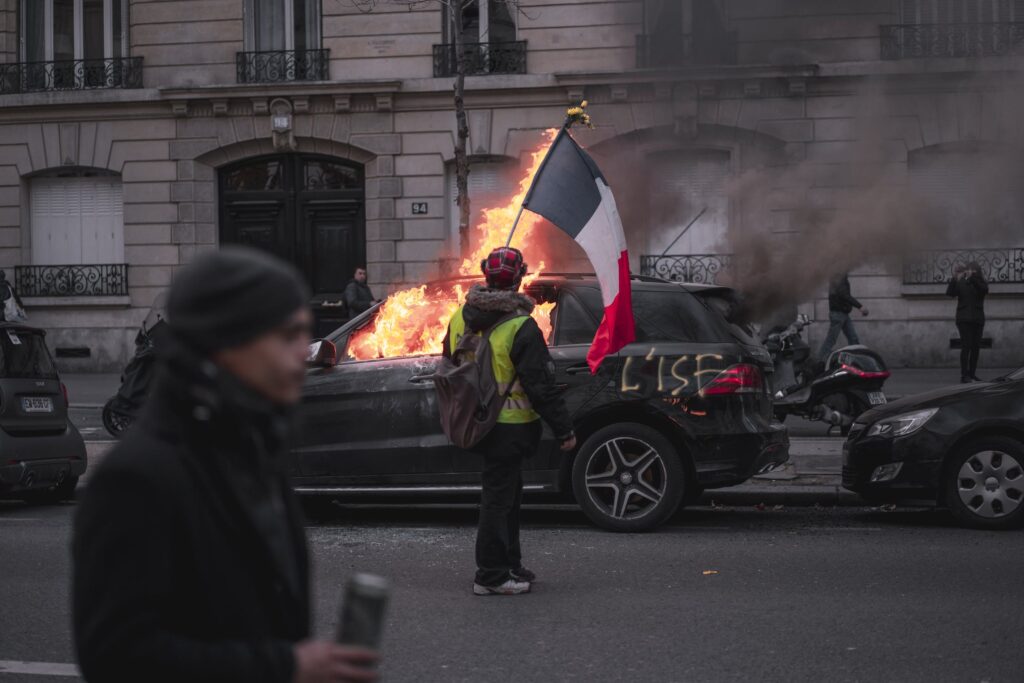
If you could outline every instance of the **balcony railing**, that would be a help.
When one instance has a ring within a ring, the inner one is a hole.
[[[272,83],[294,81],[317,81],[328,80],[329,68],[329,50],[325,49],[307,50],[243,52],[236,53],[237,83]]]
[[[129,58],[97,59],[66,61],[11,63],[0,64],[0,94],[7,94],[59,90],[80,90],[114,88],[142,88],[142,56]]]
[[[657,277],[673,281],[706,284],[715,284],[720,273],[731,265],[732,254],[699,254],[695,255],[641,255],[641,275]]]
[[[124,296],[128,294],[127,272],[128,264],[88,265],[36,265],[15,267],[15,288],[21,297],[72,297],[95,296]]]
[[[990,283],[1024,283],[1024,248],[995,248],[989,249],[935,250],[915,252],[904,259],[903,283],[907,285],[917,285],[940,284],[947,282],[956,268],[974,261],[979,265],[984,276]]]
[[[474,43],[463,43],[463,52],[465,63],[465,74],[470,75],[499,74],[526,74],[526,63],[527,45],[526,41],[510,41],[508,42]],[[457,53],[455,45],[450,43],[433,45],[433,71],[435,77],[446,77],[455,75],[457,68]]]
[[[881,57],[888,60],[917,58],[944,57],[982,57],[1011,55],[1024,53],[1024,22],[1002,22],[996,23],[905,24],[881,26]]]
[[[636,68],[668,68],[699,65],[729,65],[738,63],[738,45],[736,32],[721,31],[716,39],[707,34],[702,33],[694,37],[689,50],[685,49],[683,36],[668,37],[662,36],[640,34],[636,35]]]

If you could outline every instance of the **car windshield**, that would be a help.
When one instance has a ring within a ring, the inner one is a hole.
[[[0,333],[0,377],[24,379],[57,379],[57,372],[45,344],[44,337],[40,334],[23,330],[9,330]]]

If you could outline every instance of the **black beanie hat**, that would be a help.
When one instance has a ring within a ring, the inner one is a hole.
[[[230,246],[202,255],[178,272],[170,289],[167,302],[167,320],[171,330],[179,340],[199,352],[206,353],[241,345],[280,325],[309,302],[309,293],[301,276],[292,266],[268,254],[249,247]]]

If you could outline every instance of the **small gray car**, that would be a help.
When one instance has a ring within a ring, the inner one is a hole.
[[[79,478],[85,471],[87,464],[85,444],[81,435],[69,420],[67,393],[46,344],[44,331],[19,323],[0,322],[0,498],[18,498],[35,503],[53,503],[72,498]]]

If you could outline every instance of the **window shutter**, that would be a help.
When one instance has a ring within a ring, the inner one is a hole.
[[[730,172],[730,157],[728,152],[716,150],[695,150],[653,156],[649,165],[651,170],[650,211],[651,218],[648,245],[651,254],[659,254],[670,245],[702,208],[707,209],[700,219],[689,228],[670,250],[674,254],[702,254],[717,253],[728,224],[728,198],[725,191],[725,184]]]
[[[58,265],[120,263],[124,261],[123,206],[121,182],[117,178],[101,177],[97,178],[37,178],[31,182],[31,239],[32,263],[40,265]]]
[[[516,188],[513,182],[509,180],[508,172],[510,168],[510,162],[471,162],[468,186],[471,203],[471,223],[478,219],[480,211],[503,203],[512,196]],[[455,167],[453,163],[448,167],[447,178],[447,202],[450,232],[454,240],[458,237],[459,208],[455,203],[457,192]]]

